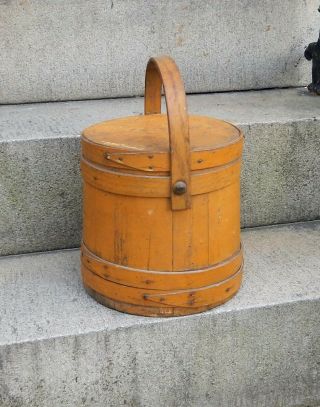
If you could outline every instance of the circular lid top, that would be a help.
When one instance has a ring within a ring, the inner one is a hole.
[[[154,115],[144,115],[128,117],[102,122],[94,125],[84,130],[82,134],[85,139],[94,143],[100,144],[108,148],[117,150],[141,152],[169,152],[169,138],[167,116],[162,114],[156,114]],[[212,118],[203,116],[189,116],[189,125],[190,143],[191,151],[213,150],[237,142],[241,136],[240,130],[236,127],[226,122]]]
[[[146,171],[170,171],[170,155],[168,123],[167,114],[154,114],[128,117],[102,122],[89,127],[82,132],[82,139],[83,155],[85,159],[103,165],[117,167],[124,167]],[[209,117],[189,115],[189,128],[191,159],[191,170],[207,168],[224,164],[238,158],[241,152],[242,134],[238,128],[229,123]],[[238,149],[234,149],[234,154],[225,154],[224,150],[229,150],[233,145],[237,145]],[[219,154],[209,154],[219,149]],[[154,159],[150,166],[150,158]]]

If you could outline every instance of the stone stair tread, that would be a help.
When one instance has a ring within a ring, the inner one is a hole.
[[[15,105],[0,105],[0,142],[23,140],[45,139],[78,135],[85,127],[97,122],[114,118],[143,113],[143,98],[139,97],[125,98],[61,102],[38,103]],[[212,116],[231,121],[240,125],[253,125],[257,123],[283,123],[319,119],[320,115],[318,99],[309,95],[305,88],[289,88],[266,90],[231,92],[188,95],[188,106],[190,114],[198,114]]]
[[[156,319],[127,315],[107,308],[97,303],[86,294],[81,285],[79,266],[79,249],[3,257],[0,260],[0,285],[1,289],[0,304],[1,313],[0,324],[0,346],[24,342],[43,341],[52,338],[83,335],[93,332],[108,332],[119,329],[126,329],[154,324],[166,324],[178,319]],[[211,319],[218,320],[220,315],[231,312],[236,316],[240,311],[288,304],[292,302],[320,300],[320,280],[319,276],[320,264],[319,250],[320,246],[320,221],[308,222],[243,230],[242,236],[245,252],[245,276],[243,286],[237,296],[229,302],[206,313],[187,317],[194,320]]]

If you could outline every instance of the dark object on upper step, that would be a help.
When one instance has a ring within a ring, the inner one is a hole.
[[[312,93],[319,95],[320,95],[320,35],[319,33],[319,38],[317,42],[310,43],[306,49],[304,54],[306,59],[310,61],[312,60],[312,81],[313,82],[308,85],[308,90]],[[320,6],[318,9],[319,13],[320,11]]]

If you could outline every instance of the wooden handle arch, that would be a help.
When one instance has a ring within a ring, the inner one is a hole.
[[[171,194],[172,210],[183,210],[191,207],[190,174],[190,151],[189,126],[185,92],[182,79],[178,68],[173,59],[168,56],[160,56],[162,57],[151,58],[147,64],[145,82],[145,114],[161,114],[161,97],[162,85],[164,89],[167,111],[169,136],[171,160]]]

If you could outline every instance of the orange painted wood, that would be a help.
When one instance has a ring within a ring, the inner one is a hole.
[[[147,65],[145,81],[145,115],[161,114],[161,90],[163,85],[167,109],[171,163],[170,161],[171,173],[171,202],[173,210],[183,210],[191,207],[190,180],[190,150],[189,127],[186,99],[183,82],[178,69],[173,59],[165,56],[155,58],[151,58]],[[186,191],[183,195],[178,195],[173,192],[175,184],[180,181],[186,183]]]
[[[82,250],[82,263],[85,268],[104,279],[113,282],[124,285],[128,285],[132,287],[150,289],[173,290],[199,288],[218,283],[232,276],[236,270],[240,270],[243,260],[242,250],[237,251],[232,257],[225,260],[224,262],[218,263],[212,266],[196,270],[180,271],[176,272],[168,271],[163,272],[159,271],[140,269],[125,266],[107,261],[93,254],[83,243]]]
[[[217,304],[223,302],[224,298],[232,296],[238,291],[241,282],[242,274],[242,268],[229,278],[218,283],[200,288],[185,290],[147,290],[115,283],[111,281],[102,278],[82,265],[82,275],[85,286],[114,301],[135,305],[150,307],[162,305],[162,306],[179,307],[189,309],[189,308],[206,306],[208,309]]]
[[[161,172],[170,172],[169,135],[167,117],[161,114],[143,116],[135,116],[103,122],[87,128],[82,135],[82,152],[88,161],[108,167],[130,170],[139,170],[152,173]],[[237,128],[225,122],[213,118],[189,115],[189,127],[191,158],[191,171],[225,165],[241,156],[243,137]],[[214,149],[212,144],[214,139]]]
[[[81,168],[84,180],[93,186],[104,191],[122,195],[149,197],[171,197],[171,186],[170,177],[166,175],[145,174],[130,172],[130,170],[124,171],[117,169],[106,169],[103,167],[89,162],[83,157],[81,164]],[[192,172],[190,184],[190,195],[197,195],[207,193],[221,188],[235,181],[238,177],[241,163],[239,159],[223,166],[207,169],[200,172],[196,171]]]
[[[176,316],[202,312],[226,301],[236,293],[241,283],[243,258],[240,241],[240,172],[243,137],[241,131],[231,124],[211,118],[199,116],[188,116],[182,81],[177,67],[169,57],[153,58],[148,65],[146,74],[145,115],[107,121],[87,128],[82,135],[82,153],[81,168],[84,182],[83,195],[83,225],[82,270],[83,281],[87,291],[101,303],[124,312],[152,316]],[[187,188],[181,195],[174,194],[176,181],[184,181]],[[167,115],[161,114],[161,87],[165,90]]]

